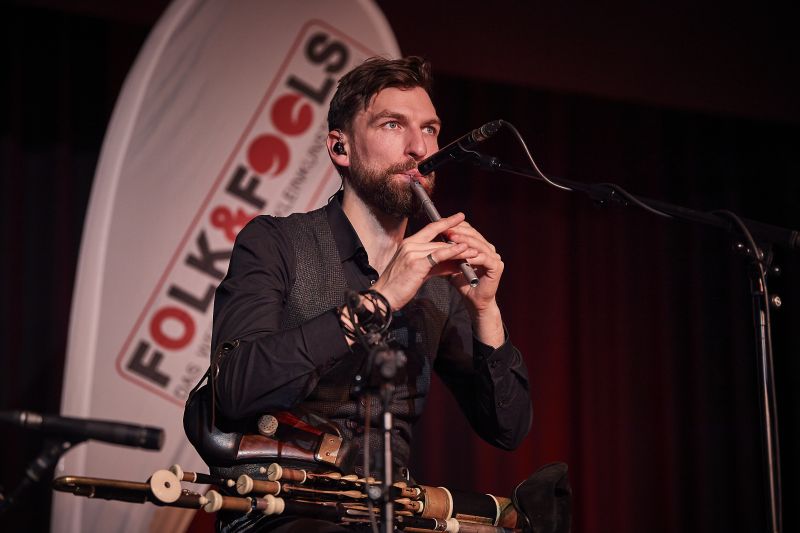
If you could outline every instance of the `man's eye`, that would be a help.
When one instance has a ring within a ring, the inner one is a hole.
[[[395,129],[399,128],[399,123],[396,121],[390,121],[386,123],[383,126],[389,129]]]
[[[424,128],[424,131],[427,133],[435,136],[438,135],[438,132],[436,128],[432,126],[428,126]]]

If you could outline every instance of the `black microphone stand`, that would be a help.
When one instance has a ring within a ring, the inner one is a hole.
[[[354,395],[367,398],[372,394],[377,393],[381,400],[381,412],[383,444],[382,457],[382,480],[380,488],[365,481],[365,491],[371,503],[379,505],[383,533],[394,532],[394,508],[391,492],[393,481],[393,458],[392,445],[393,415],[390,408],[395,389],[395,382],[398,371],[404,367],[407,359],[403,352],[389,347],[387,341],[387,332],[376,326],[368,326],[361,346],[368,352],[363,369],[355,377]],[[368,467],[371,459],[369,455],[369,434],[365,430],[364,464]],[[365,423],[369,425],[371,401],[361,402],[365,407]],[[366,480],[368,472],[366,468],[364,474]]]
[[[0,500],[0,515],[2,515],[18,504],[22,500],[24,495],[35,485],[42,482],[53,469],[61,456],[73,446],[84,441],[78,440],[48,439],[44,444],[43,448],[37,457],[31,461],[25,471],[25,475],[18,485],[10,494],[6,499]]]
[[[356,376],[356,393],[367,396],[371,393],[377,392],[381,400],[382,411],[381,412],[383,444],[382,464],[383,468],[382,480],[380,489],[365,482],[366,494],[374,504],[380,504],[382,529],[385,533],[391,533],[394,529],[394,510],[391,489],[393,482],[393,454],[391,445],[393,425],[393,416],[390,410],[391,402],[395,389],[394,382],[398,371],[405,365],[406,357],[403,351],[390,349],[382,337],[370,350],[364,372]],[[365,402],[365,419],[372,416],[369,410],[370,402]],[[369,462],[371,457],[366,457],[364,461]],[[363,453],[369,453],[366,446]],[[369,435],[365,435],[365,439],[369,439]]]
[[[393,501],[391,495],[391,489],[393,482],[393,454],[391,445],[393,425],[393,416],[390,410],[391,401],[395,390],[394,382],[398,370],[404,366],[406,359],[404,354],[400,351],[382,347],[376,352],[372,374],[376,370],[380,377],[379,395],[381,399],[382,411],[381,415],[383,435],[383,474],[381,496],[381,512],[383,529],[384,533],[391,533],[394,529],[394,514]]]
[[[0,489],[0,516],[16,505],[25,493],[36,484],[42,482],[47,474],[51,472],[62,455],[74,446],[88,440],[95,440],[125,446],[139,447],[147,449],[160,449],[163,443],[163,428],[143,427],[128,424],[98,420],[52,416],[44,416],[26,411],[1,411],[0,422],[9,422],[28,428],[47,432],[52,436],[46,440],[40,453],[28,466],[22,481],[6,499]]]
[[[772,265],[771,246],[778,245],[791,249],[800,249],[800,232],[742,218],[728,211],[709,213],[633,195],[610,183],[589,184],[553,177],[547,177],[503,162],[496,158],[473,151],[461,157],[486,170],[499,171],[547,182],[565,190],[583,192],[599,204],[637,205],[656,214],[724,229],[737,238],[735,249],[751,259],[750,277],[758,362],[764,446],[766,453],[766,472],[769,500],[769,532],[780,533],[782,529],[781,488],[780,460],[770,319],[770,307],[779,308],[782,304],[780,297],[776,295],[770,297],[767,286],[767,274],[780,274],[780,268]],[[743,236],[746,242],[740,242]]]

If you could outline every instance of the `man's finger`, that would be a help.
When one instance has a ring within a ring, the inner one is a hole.
[[[461,235],[474,236],[485,241],[491,246],[493,246],[489,242],[478,230],[471,226],[465,221],[455,227],[448,229],[448,238],[452,238],[452,236],[457,235]]]
[[[462,233],[451,234],[450,239],[455,242],[459,242],[468,244],[471,247],[482,251],[494,253],[496,251],[493,245],[478,235]]]
[[[438,221],[430,223],[408,239],[418,242],[429,242],[435,239],[438,235],[443,233],[448,229],[457,225],[463,221],[465,217],[463,213],[457,213],[449,217],[443,218]]]
[[[468,246],[465,244],[447,244],[427,254],[426,257],[433,267],[441,263],[455,258],[468,250]]]

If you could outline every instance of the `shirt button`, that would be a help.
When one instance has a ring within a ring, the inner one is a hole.
[[[490,366],[492,369],[496,368],[498,363],[497,360],[493,360],[490,362]]]

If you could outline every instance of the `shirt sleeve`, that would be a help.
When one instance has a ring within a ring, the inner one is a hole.
[[[507,450],[515,449],[530,430],[532,419],[532,410],[527,369],[521,354],[512,344],[506,330],[504,343],[496,349],[482,343],[473,337],[470,318],[457,291],[453,289],[451,293],[451,312],[434,366],[437,373],[454,396],[472,427],[485,441],[497,447]]]
[[[313,390],[322,375],[339,360],[350,352],[339,323],[338,310],[331,309],[295,328],[281,330],[286,302],[294,280],[295,262],[294,249],[270,216],[260,216],[251,221],[239,234],[233,249],[228,273],[216,291],[212,340],[212,354],[221,342],[239,341],[237,346],[220,360],[216,382],[217,406],[225,417],[237,419],[272,410],[288,409],[300,402]]]

